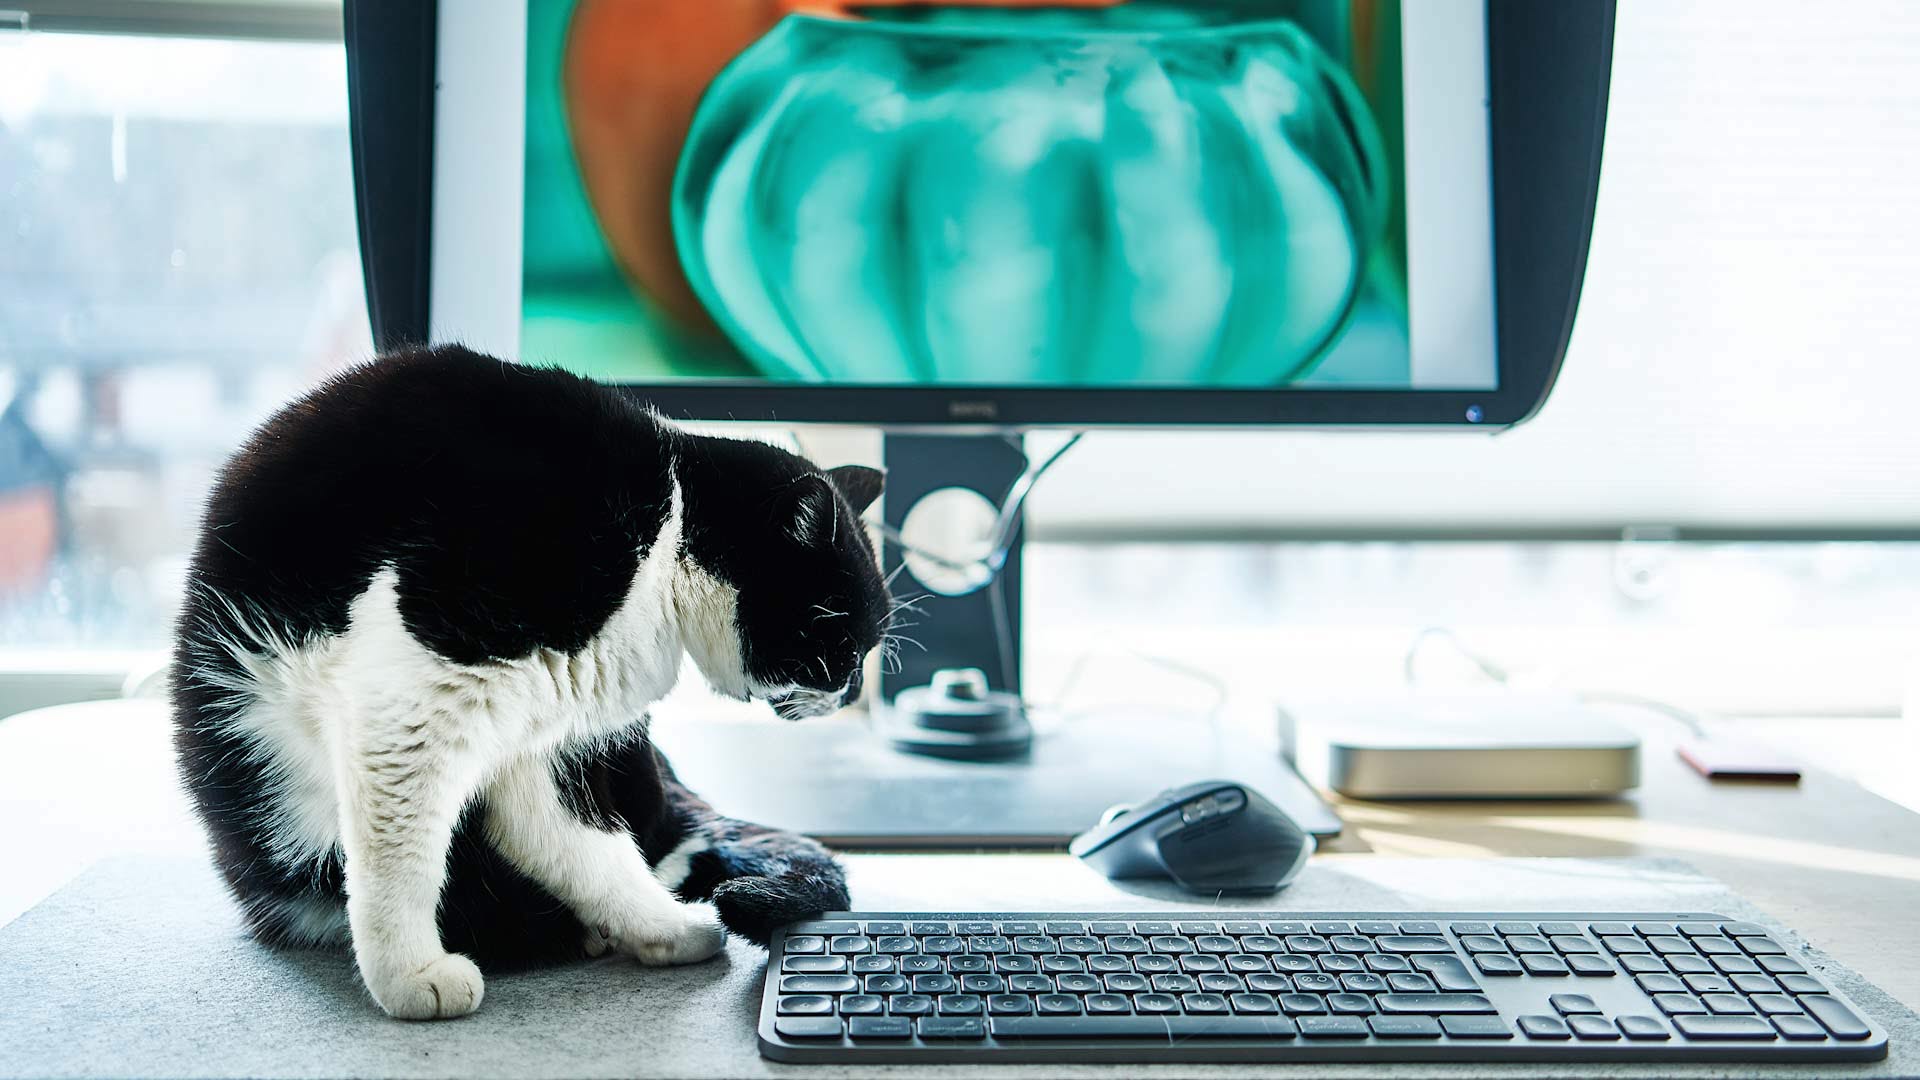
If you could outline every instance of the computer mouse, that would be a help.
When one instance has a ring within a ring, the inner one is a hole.
[[[1073,839],[1068,851],[1112,879],[1167,878],[1189,891],[1208,894],[1273,892],[1293,880],[1315,849],[1315,838],[1260,793],[1234,781],[1203,781],[1164,791],[1142,803],[1110,809],[1098,825]]]

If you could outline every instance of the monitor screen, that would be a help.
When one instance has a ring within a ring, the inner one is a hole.
[[[526,4],[443,7],[435,220],[449,197],[465,209],[461,238],[434,233],[435,336],[458,336],[618,382],[652,385],[1191,390],[1496,390],[1484,2],[1475,0],[1094,0],[838,3],[831,0],[527,0]],[[516,157],[519,175],[478,181]]]

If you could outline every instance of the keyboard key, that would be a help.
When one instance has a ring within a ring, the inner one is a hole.
[[[1041,923],[1030,921],[1008,921],[999,924],[999,933],[1009,936],[1038,935],[1042,933]]]
[[[1538,924],[1538,933],[1545,936],[1568,935],[1580,935],[1582,931],[1578,923],[1565,921],[1551,921]]]
[[[1310,924],[1313,933],[1322,935],[1349,934],[1353,932],[1352,924],[1344,921],[1317,921]]]
[[[1049,921],[1044,924],[1044,932],[1049,935],[1057,936],[1070,935],[1083,935],[1088,931],[1085,922],[1071,921]]]
[[[848,970],[848,963],[846,957],[817,955],[785,956],[782,962],[782,971],[789,973],[840,973]]]
[[[972,936],[993,935],[998,933],[997,925],[990,921],[956,921],[954,933],[960,936]]]
[[[1080,994],[1100,992],[1104,987],[1102,977],[1083,973],[1069,973],[1056,976],[1055,982],[1059,992]]]
[[[908,934],[907,923],[899,921],[870,921],[865,924],[865,931],[868,935],[876,937]]]
[[[1010,952],[1012,948],[1012,943],[1007,937],[1000,935],[972,936],[968,942],[969,952],[976,954],[994,954]]]
[[[929,936],[921,939],[920,945],[922,953],[938,955],[964,952],[965,947],[964,939],[954,936]]]
[[[1370,936],[1374,935],[1398,933],[1399,929],[1395,922],[1377,921],[1358,921],[1353,924],[1355,932]]]
[[[1623,922],[1595,922],[1588,925],[1588,931],[1595,936],[1624,936],[1633,934],[1631,926]]]
[[[1272,952],[1289,951],[1299,954],[1317,954],[1331,951],[1331,945],[1324,938],[1313,935],[1292,935],[1284,938],[1284,946],[1280,939],[1255,937],[1243,939],[1243,947],[1250,952]]]
[[[1612,1022],[1602,1016],[1588,1015],[1576,1015],[1568,1018],[1568,1024],[1576,1038],[1589,1041],[1617,1041],[1621,1035]]]
[[[1151,987],[1153,992],[1163,994],[1178,994],[1194,992],[1199,988],[1193,976],[1184,974],[1164,974],[1152,976]],[[1264,978],[1282,978],[1269,975]]]
[[[1718,1015],[1741,1014],[1752,1014],[1755,1010],[1747,999],[1737,994],[1727,993],[1708,993],[1700,995],[1701,1000],[1710,1013]]]
[[[1490,1000],[1485,995],[1457,993],[1420,994],[1389,993],[1377,997],[1376,1004],[1383,1014],[1420,1014],[1431,1015],[1492,1013],[1496,1011]]]
[[[1633,925],[1634,931],[1646,937],[1667,936],[1675,936],[1677,927],[1671,923],[1640,922]]]
[[[1548,939],[1549,943],[1558,951],[1564,955],[1577,954],[1588,954],[1598,952],[1598,946],[1585,936],[1563,935],[1558,935]]]
[[[1220,935],[1220,925],[1216,922],[1202,921],[1182,922],[1176,924],[1176,931],[1180,934],[1189,936],[1202,935]]]
[[[874,939],[874,952],[892,955],[918,953],[918,944],[914,938],[907,936],[883,936]]]
[[[961,977],[961,988],[965,993],[981,994],[1004,993],[1007,988],[1003,976],[988,974],[971,974]]]
[[[1460,1039],[1512,1039],[1513,1033],[1499,1015],[1449,1015],[1439,1018],[1440,1026],[1448,1036]]]
[[[897,960],[893,956],[861,955],[852,957],[850,969],[853,973],[861,975],[883,973],[891,973],[896,970]]]
[[[919,955],[902,958],[899,963],[899,973],[910,975],[937,973],[944,972],[944,965],[941,959],[935,956]]]
[[[1495,936],[1481,935],[1471,935],[1460,938],[1460,946],[1470,954],[1485,953],[1505,953],[1507,949],[1504,939]]]
[[[1695,951],[1693,942],[1678,936],[1651,936],[1645,939],[1647,944],[1654,952],[1665,955],[1691,953]]]
[[[994,971],[1004,974],[1032,973],[1038,970],[1038,962],[1034,956],[1021,954],[1006,954],[993,957]]]
[[[1228,1000],[1235,1014],[1271,1014],[1279,1011],[1279,1007],[1274,997],[1265,993],[1248,992],[1232,995]]]
[[[1339,989],[1339,982],[1335,977],[1321,973],[1304,973],[1292,977],[1296,989],[1302,992],[1315,993],[1333,992]]]
[[[1223,971],[1226,966],[1221,956],[1210,954],[1190,954],[1179,958],[1179,967],[1181,971],[1193,974]]]
[[[1133,1006],[1136,1012],[1143,1014],[1174,1014],[1179,1012],[1179,1000],[1175,995],[1164,993],[1149,993],[1136,996],[1133,1000]]]
[[[1524,1015],[1517,1018],[1517,1023],[1522,1033],[1529,1038],[1547,1040],[1565,1040],[1571,1038],[1571,1033],[1565,1021],[1558,1017],[1541,1015]]]
[[[922,1017],[917,1024],[918,1035],[923,1039],[983,1039],[987,1032],[987,1021],[979,1017],[954,1016]]]
[[[1110,1015],[1131,1013],[1131,1002],[1125,995],[1111,993],[1090,994],[1082,1001],[1087,1015],[1104,1014]]]
[[[1413,968],[1408,956],[1380,954],[1365,955],[1363,961],[1367,969],[1380,973],[1407,972]]]
[[[1302,1038],[1366,1038],[1371,1032],[1366,1021],[1356,1016],[1309,1016],[1296,1020]]]
[[[1828,989],[1812,976],[1803,974],[1783,974],[1778,977],[1779,984],[1788,992],[1799,995],[1810,994],[1826,994]]]
[[[1393,935],[1383,935],[1375,939],[1373,944],[1380,952],[1392,954],[1443,953],[1451,955],[1454,949],[1445,939],[1437,936],[1429,936],[1397,934]]]
[[[1109,953],[1122,954],[1143,953],[1149,951],[1149,944],[1144,938],[1133,935],[1116,935],[1105,938],[1105,948]]]
[[[1240,976],[1228,974],[1206,974],[1199,977],[1199,991],[1212,994],[1223,994],[1241,992],[1250,989],[1261,989],[1267,992],[1289,992],[1285,990],[1269,990],[1265,987],[1253,988]],[[1286,977],[1272,975],[1262,976],[1254,975],[1249,978],[1282,979]]]
[[[1639,1015],[1625,1015],[1617,1018],[1616,1023],[1619,1029],[1630,1041],[1664,1041],[1670,1039],[1670,1033],[1660,1021],[1651,1017]]]
[[[1690,975],[1683,978],[1688,992],[1699,994],[1715,993],[1724,994],[1733,992],[1732,984],[1725,978],[1717,975]]]
[[[1670,1016],[1689,1014],[1704,1014],[1707,1010],[1699,1000],[1691,995],[1683,994],[1657,994],[1650,997],[1657,1007]]]
[[[816,954],[825,952],[826,939],[816,935],[787,936],[783,944],[784,953],[795,955]]]
[[[843,1025],[839,1019],[832,1017],[812,1017],[785,1016],[777,1018],[774,1025],[777,1033],[785,1038],[806,1039],[828,1038],[837,1039],[842,1035]]]
[[[1805,967],[1791,957],[1783,955],[1763,955],[1756,957],[1756,961],[1762,969],[1769,973],[1777,975],[1786,974],[1799,974],[1807,972]]]
[[[1087,970],[1086,961],[1077,956],[1057,955],[1040,957],[1040,971],[1055,974],[1066,972],[1083,972]]]
[[[1557,956],[1537,953],[1521,955],[1520,962],[1530,975],[1551,977],[1569,975],[1570,969],[1566,962]]]
[[[1189,1014],[1225,1014],[1231,1009],[1228,1000],[1223,994],[1207,992],[1183,995],[1181,999],[1182,1005]]]
[[[1343,974],[1363,971],[1365,966],[1357,955],[1335,953],[1319,957],[1318,962],[1321,970],[1328,973]]]
[[[1174,935],[1157,935],[1149,938],[1149,945],[1152,951],[1159,954],[1182,954],[1195,952],[1195,944],[1190,938]]]
[[[1648,953],[1653,951],[1643,940],[1636,936],[1604,936],[1600,938],[1600,943],[1610,951],[1617,955],[1637,953]]]
[[[976,995],[968,994],[946,994],[937,998],[936,1009],[941,1016],[970,1015],[978,1015],[984,1008],[983,999]]]
[[[1109,954],[1097,954],[1086,959],[1087,971],[1103,974],[1133,970],[1132,962],[1124,956]]]
[[[1507,947],[1513,952],[1518,954],[1539,953],[1550,953],[1554,952],[1552,945],[1543,937],[1527,935],[1517,935],[1506,938]]]
[[[1498,933],[1504,935],[1528,935],[1537,932],[1534,923],[1508,921],[1494,923],[1494,930]]]
[[[848,1020],[848,1034],[855,1039],[900,1039],[911,1038],[913,1034],[913,1021],[904,1017],[886,1017],[860,1016]]]
[[[1754,960],[1744,955],[1729,954],[1710,956],[1710,961],[1715,969],[1726,974],[1758,973],[1761,969]]]
[[[1228,954],[1240,951],[1239,942],[1234,938],[1226,935],[1213,934],[1196,936],[1193,940],[1195,946],[1200,952],[1212,954]]]
[[[1731,940],[1723,937],[1714,936],[1693,939],[1693,944],[1696,951],[1706,955],[1739,953],[1742,949]]]
[[[1134,934],[1141,936],[1171,935],[1174,931],[1172,923],[1167,921],[1143,921],[1134,923]]]
[[[1327,995],[1326,1002],[1330,1012],[1337,1015],[1365,1015],[1375,1012],[1371,999],[1366,994],[1344,992]]]
[[[1481,954],[1474,958],[1475,964],[1483,974],[1497,977],[1522,975],[1524,970],[1517,958],[1504,954]]]
[[[1629,973],[1637,974],[1650,973],[1666,973],[1670,971],[1665,962],[1655,956],[1633,954],[1618,957],[1620,966]]]
[[[1717,1016],[1681,1015],[1674,1017],[1674,1025],[1684,1037],[1696,1040],[1775,1040],[1779,1035],[1772,1025],[1756,1016]]]
[[[1868,1038],[1871,1033],[1870,1027],[1839,999],[1824,995],[1810,995],[1799,998],[1800,1004],[1822,1024],[1836,1039],[1852,1041]]]
[[[1641,975],[1635,980],[1641,990],[1650,995],[1668,993],[1687,993],[1687,987],[1680,977],[1665,973]]]
[[[1770,1016],[1771,1021],[1784,1038],[1794,1041],[1814,1041],[1827,1039],[1826,1029],[1815,1020],[1803,1014]]]
[[[1412,961],[1413,967],[1429,976],[1437,983],[1440,990],[1449,992],[1476,991],[1481,988],[1461,959],[1456,956],[1416,955]]]
[[[1340,983],[1343,991],[1355,993],[1376,993],[1387,992],[1390,988],[1386,980],[1380,976],[1369,973],[1354,973],[1341,976]]]
[[[784,995],[777,999],[776,1012],[780,1015],[832,1015],[835,1010],[835,998],[829,995]]]
[[[1266,933],[1266,928],[1262,923],[1244,921],[1224,922],[1221,929],[1224,934],[1241,936]]]
[[[884,1008],[884,1000],[881,996],[866,994],[853,994],[844,996],[839,999],[839,1012],[845,1016],[880,1014]]]
[[[1711,922],[1689,921],[1676,924],[1676,929],[1680,934],[1690,937],[1717,936],[1722,934],[1722,924]]]
[[[951,922],[914,922],[911,926],[911,932],[914,936],[921,937],[937,935],[950,935],[953,931]]]
[[[1584,1014],[1598,1014],[1602,1011],[1589,996],[1582,994],[1554,994],[1549,997],[1549,1004],[1558,1013],[1564,1016]]]
[[[1424,974],[1402,972],[1388,974],[1387,979],[1390,991],[1406,993],[1431,993],[1440,989],[1430,977]]]
[[[1771,1015],[1800,1013],[1803,1009],[1796,999],[1782,994],[1763,994],[1752,994],[1747,1000],[1761,1013]]]
[[[933,999],[925,995],[914,994],[894,995],[888,998],[888,1010],[890,1014],[901,1016],[919,1016],[929,1014],[933,1008]]]
[[[1146,974],[1168,973],[1176,970],[1178,965],[1176,957],[1160,954],[1141,954],[1133,957],[1132,964],[1133,970]]]
[[[1104,990],[1113,993],[1128,994],[1147,991],[1150,987],[1148,977],[1135,973],[1117,973],[1104,977]]]
[[[1491,924],[1485,922],[1469,921],[1467,922],[1454,922],[1448,925],[1456,935],[1486,935],[1494,933]]]
[[[994,994],[987,997],[987,1011],[993,1015],[1025,1015],[1033,1012],[1032,1000],[1023,994]]]
[[[1758,974],[1737,974],[1730,977],[1730,981],[1738,992],[1750,994],[1777,994],[1781,992],[1781,986],[1770,977]]]
[[[1312,972],[1317,969],[1314,961],[1311,957],[1286,954],[1280,954],[1265,958],[1253,957],[1262,962],[1257,970],[1265,970],[1269,964],[1274,971],[1288,973]],[[1230,956],[1229,967],[1234,967]]]
[[[1056,993],[1040,995],[1034,1001],[1036,1011],[1043,1014],[1064,1015],[1076,1015],[1082,1013],[1081,998],[1072,995]]]
[[[1349,934],[1347,935],[1337,935],[1329,939],[1331,945],[1336,952],[1355,955],[1368,953],[1374,950],[1375,945],[1369,938],[1359,935]],[[1450,945],[1447,951],[1451,952]]]
[[[1682,974],[1703,974],[1712,973],[1716,970],[1706,958],[1695,954],[1670,955],[1664,958],[1669,970]]]
[[[1567,963],[1576,976],[1591,977],[1609,977],[1615,974],[1615,968],[1602,956],[1586,954],[1577,954],[1566,957]]]
[[[1132,933],[1131,923],[1108,921],[1090,923],[1090,933],[1096,936],[1128,935]]]
[[[1058,951],[1057,941],[1049,937],[1038,935],[1027,935],[1013,938],[1014,950],[1019,953],[1036,955],[1049,954]]]
[[[789,934],[816,935],[826,937],[859,934],[861,930],[860,923],[849,921],[804,921],[788,927]]]
[[[1757,936],[1764,936],[1771,932],[1764,927],[1750,922],[1725,923],[1721,928],[1723,934],[1734,937]]]
[[[1274,974],[1251,973],[1245,977],[1243,986],[1237,989],[1268,993],[1289,993],[1297,991],[1293,979],[1286,975]]]
[[[1770,938],[1762,936],[1744,937],[1735,939],[1740,947],[1750,954],[1758,955],[1777,954],[1784,954],[1786,949]]]
[[[1266,932],[1273,935],[1283,937],[1291,935],[1302,935],[1310,933],[1308,923],[1295,921],[1266,922],[1265,927]]]
[[[849,975],[815,975],[804,974],[783,976],[780,983],[781,993],[806,994],[837,994],[858,992],[859,984],[856,979]]]
[[[906,977],[896,974],[876,974],[866,976],[862,983],[863,992],[870,994],[891,994],[909,992],[909,983]]]
[[[942,974],[913,976],[913,992],[924,994],[941,994],[955,992],[959,983],[951,976]]]
[[[830,938],[828,942],[828,952],[836,954],[855,954],[871,952],[873,945],[872,940],[862,935],[844,935]]]
[[[1437,935],[1441,933],[1441,928],[1437,922],[1427,921],[1411,921],[1401,923],[1401,933],[1413,935]]]
[[[965,974],[976,974],[988,972],[991,967],[991,960],[986,956],[967,954],[949,956],[947,960],[947,969],[949,973],[958,975]]]
[[[1326,1012],[1325,1000],[1318,995],[1299,993],[1280,994],[1275,1000],[1281,1010],[1290,1015],[1307,1015],[1322,1014]]]
[[[1008,978],[1008,987],[1010,992],[1030,994],[1055,992],[1054,979],[1044,975],[1015,975]]]
[[[1234,1038],[1279,1039],[1295,1037],[1298,1031],[1294,1023],[1283,1017],[1183,1016],[1051,1017],[1044,1016],[993,1018],[991,1028],[995,1039],[1003,1040],[1060,1038],[1083,1039],[1114,1038],[1142,1038],[1162,1040],[1198,1038]]]
[[[1367,1022],[1375,1036],[1384,1039],[1418,1039],[1439,1038],[1443,1033],[1438,1019],[1427,1016],[1408,1015],[1404,1016],[1372,1016]]]

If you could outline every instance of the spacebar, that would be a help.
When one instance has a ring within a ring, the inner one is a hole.
[[[1291,1039],[1297,1035],[1297,1028],[1289,1018],[1278,1016],[1245,1016],[1217,1017],[1189,1016],[997,1017],[990,1020],[993,1038],[1107,1038],[1124,1037],[1169,1039],[1200,1037]]]

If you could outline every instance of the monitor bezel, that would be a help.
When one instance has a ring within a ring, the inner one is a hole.
[[[1558,377],[1577,308],[1597,194],[1611,58],[1615,0],[1486,0],[1486,34],[1493,232],[1493,285],[1497,387],[1489,390],[1280,388],[1265,389],[811,385],[742,380],[629,384],[622,388],[673,416],[701,420],[860,424],[899,430],[1255,426],[1353,427],[1383,425],[1506,427],[1537,413]],[[392,0],[371,4],[349,0],[346,8],[356,193],[375,340],[385,345],[429,340],[431,290],[423,278],[432,261],[433,170],[433,97],[438,8],[435,0]]]

